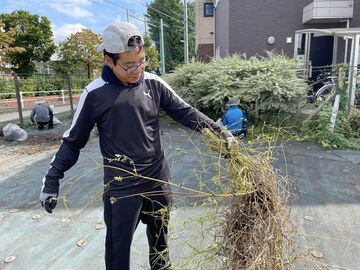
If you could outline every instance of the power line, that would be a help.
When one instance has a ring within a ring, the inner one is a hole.
[[[185,26],[184,27],[184,22],[182,21],[183,22],[179,22],[182,26],[174,25],[170,26],[173,28],[176,28],[182,30],[183,30]],[[194,30],[195,24],[191,24],[190,26],[189,24],[189,29],[193,31]],[[166,27],[170,27],[168,24],[164,23],[162,24]],[[152,18],[150,16],[146,15],[144,15],[148,18]]]
[[[180,21],[163,12],[158,10],[143,3],[138,0],[133,0],[143,6],[148,7],[159,13],[172,19],[173,20],[182,24],[185,22],[181,21]],[[118,10],[122,10],[122,12],[127,12],[128,10],[122,7],[118,4],[112,1],[108,0],[102,0],[117,7]],[[91,2],[99,6],[101,6],[112,10],[115,8],[113,8],[97,2],[94,0],[88,0]],[[145,22],[145,21],[133,15],[130,14],[128,15],[140,21]],[[181,30],[185,29],[184,28],[184,26],[180,27],[175,25],[171,26]],[[148,24],[157,28],[159,28],[159,26],[147,22]],[[134,13],[135,13],[135,11],[131,9],[129,10]],[[193,24],[195,23],[190,20],[189,21]],[[168,25],[164,24],[164,26],[169,27]],[[193,30],[191,26],[190,28],[192,30]]]
[[[139,18],[131,14],[129,14],[129,16],[138,20],[145,23],[145,20]],[[153,24],[146,21],[147,24],[157,28],[159,28],[159,26]]]
[[[122,10],[123,12],[127,12],[128,10],[120,6],[120,5],[109,0],[102,0],[113,5],[117,7],[118,10]],[[95,4],[109,9],[114,10],[114,8],[104,5],[99,3],[94,0],[88,0]],[[134,15],[130,14],[129,15],[129,16],[140,21],[145,23],[145,20],[141,19]],[[160,27],[156,25],[151,23],[147,22],[147,24],[157,28],[159,28]],[[179,29],[183,29],[183,27],[176,26],[172,26]],[[131,12],[135,13],[135,11],[130,9]],[[165,27],[169,27],[168,25],[164,24]],[[143,13],[142,15],[144,15]]]
[[[128,10],[134,13],[135,13],[135,11],[131,9],[126,9],[122,7],[118,4],[112,1],[108,0],[102,0],[104,1],[120,8],[126,10],[124,11]]]
[[[109,0],[102,0],[117,7],[115,8],[96,2],[95,0],[88,0],[91,2],[96,5],[109,9],[113,10],[114,12],[114,9],[122,12],[126,14],[127,10],[127,9],[120,6],[120,5]],[[145,20],[141,19],[138,17],[130,13],[129,16],[135,19],[144,23],[145,23]],[[159,28],[161,27],[157,25],[149,22],[147,21],[146,23],[152,27]],[[180,26],[174,25],[172,27],[179,29],[182,31],[184,30],[184,26]],[[171,18],[170,16],[162,12],[157,10],[158,9],[152,8],[158,12],[161,12],[162,14]],[[137,0],[133,0],[135,1],[146,7],[147,6]],[[168,24],[164,23],[163,26],[167,27],[171,27]],[[182,23],[184,23],[183,22],[176,20],[177,22]],[[131,11],[134,13],[136,12],[133,10],[129,10]],[[189,30],[193,30],[191,26]]]
[[[152,7],[149,5],[145,4],[142,2],[138,0],[133,0],[143,6],[151,9],[160,14],[169,18],[174,21],[181,23],[183,23],[183,20],[182,15],[178,14],[175,15],[182,17],[181,18],[180,20],[174,17],[174,15],[170,15],[153,7]]]
[[[125,13],[126,15],[127,9],[124,8],[113,2],[108,0],[103,0],[106,2],[110,3],[118,8],[115,8],[116,9]],[[112,7],[110,7],[106,5],[99,3],[94,0],[88,0],[91,2],[96,5],[104,7],[108,9],[114,10],[115,9]],[[132,17],[140,21],[144,22],[145,21],[137,17],[133,16]]]
[[[104,7],[109,9],[114,10],[114,8],[104,5],[99,3],[94,0],[88,0],[91,2],[96,5]],[[124,8],[124,13],[126,11]],[[118,10],[120,10],[119,8]]]
[[[134,1],[147,8],[149,8],[165,16],[170,18],[171,19],[181,23],[183,22],[175,18],[174,17],[167,14],[155,8],[150,6],[151,5],[145,4],[142,2],[138,0],[134,0]]]

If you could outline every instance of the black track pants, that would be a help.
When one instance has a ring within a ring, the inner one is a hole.
[[[163,190],[162,186],[148,194],[139,195],[128,197],[114,197],[104,195],[104,219],[107,227],[105,256],[106,270],[130,270],[130,248],[134,233],[140,220],[148,226],[146,231],[149,245],[149,260],[152,270],[163,269],[170,269],[170,265],[167,238],[168,234],[169,207],[171,203],[170,195],[168,190]]]

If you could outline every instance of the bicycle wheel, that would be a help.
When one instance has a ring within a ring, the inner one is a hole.
[[[315,96],[315,100],[326,100],[327,97],[333,93],[334,93],[336,89],[335,85],[331,84],[321,87],[316,93]]]

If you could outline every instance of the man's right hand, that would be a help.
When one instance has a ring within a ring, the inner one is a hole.
[[[56,207],[57,203],[57,194],[50,194],[42,192],[41,193],[39,197],[41,202],[42,208],[43,206],[48,213],[52,213],[52,210]]]

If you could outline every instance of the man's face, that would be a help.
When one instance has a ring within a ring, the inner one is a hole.
[[[105,57],[107,65],[111,68],[116,77],[125,85],[131,84],[135,83],[139,81],[145,68],[146,62],[146,57],[144,48],[136,48],[135,50],[119,54],[121,55],[115,66],[111,59],[107,56]]]

